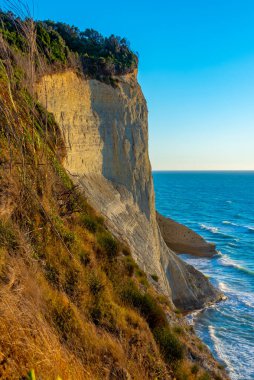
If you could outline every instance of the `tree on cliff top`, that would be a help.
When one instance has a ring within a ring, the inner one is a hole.
[[[122,75],[132,72],[138,66],[138,58],[136,54],[131,51],[128,41],[124,38],[113,35],[105,37],[98,32],[92,29],[88,29],[81,31],[76,27],[64,23],[48,20],[35,22],[37,47],[43,59],[52,67],[69,67],[77,63],[82,65],[83,73],[89,77],[104,80],[113,76]],[[0,10],[0,34],[14,50],[24,54],[24,37],[17,25],[27,24],[30,19],[23,17],[17,17],[11,12],[4,12]]]

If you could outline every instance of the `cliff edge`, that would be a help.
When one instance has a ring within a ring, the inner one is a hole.
[[[148,136],[147,107],[145,99],[136,78],[136,72],[118,77],[117,83],[114,87],[94,79],[86,79],[72,70],[43,76],[37,85],[38,100],[53,114],[62,131],[67,149],[67,154],[64,165],[72,178],[84,191],[89,201],[106,219],[109,229],[119,238],[130,246],[133,256],[139,265],[151,278],[157,276],[159,280],[155,285],[165,294],[170,297],[175,305],[181,309],[188,310],[200,308],[211,302],[220,299],[221,295],[209,282],[203,275],[179,259],[174,252],[168,248],[161,235],[157,222],[154,201],[154,193],[151,169],[148,153]]]

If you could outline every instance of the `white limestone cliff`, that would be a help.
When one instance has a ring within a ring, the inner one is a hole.
[[[64,163],[65,167],[75,182],[79,184],[91,204],[104,215],[108,228],[119,238],[129,245],[134,258],[142,269],[150,276],[156,274],[159,279],[158,284],[154,283],[165,294],[170,297],[176,306],[186,310],[199,308],[220,298],[220,293],[215,290],[204,276],[193,268],[180,260],[166,245],[161,235],[156,219],[153,184],[148,153],[148,134],[147,107],[145,99],[136,79],[136,73],[126,75],[118,78],[115,87],[96,80],[86,79],[71,70],[44,76],[37,84],[37,93],[39,101],[53,114],[62,131],[66,145],[67,153]]]

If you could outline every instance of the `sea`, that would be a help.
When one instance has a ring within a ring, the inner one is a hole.
[[[254,374],[254,172],[153,172],[156,200],[156,208],[162,215],[167,216],[191,228],[208,241],[216,244],[218,254],[212,258],[198,258],[184,253],[181,258],[209,277],[210,281],[227,296],[227,300],[192,314],[188,318],[193,325],[197,334],[210,349],[215,357],[226,367],[232,380],[254,380]]]

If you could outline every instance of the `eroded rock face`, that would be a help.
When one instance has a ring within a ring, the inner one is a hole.
[[[163,238],[168,247],[177,253],[187,253],[195,256],[204,257],[211,257],[218,253],[215,245],[216,244],[210,243],[205,240],[198,234],[192,230],[185,226],[169,218],[163,216],[157,212],[156,214],[159,227]]]
[[[154,194],[151,170],[148,154],[148,139],[147,108],[145,99],[137,82],[135,73],[118,78],[117,86],[113,87],[96,80],[87,80],[79,76],[75,72],[69,71],[64,73],[60,73],[44,76],[37,86],[37,92],[39,100],[49,111],[53,113],[63,133],[67,150],[67,154],[64,165],[76,183],[80,184],[91,204],[105,216],[108,226],[114,234],[130,246],[133,256],[144,271],[149,275],[155,274],[159,277],[158,288],[172,299],[176,306],[186,309],[193,309],[201,307],[205,304],[219,298],[220,294],[211,286],[207,279],[193,268],[181,261],[166,245],[162,237],[157,224],[154,203]]]

